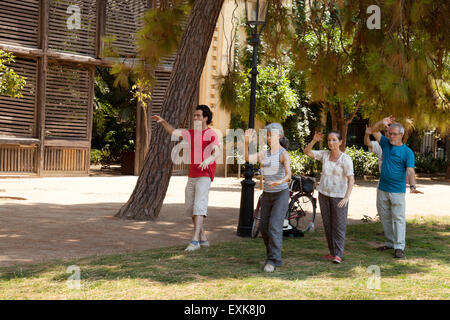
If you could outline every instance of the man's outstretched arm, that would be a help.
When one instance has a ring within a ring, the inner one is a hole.
[[[156,121],[156,122],[161,124],[167,132],[171,135],[173,135],[176,130],[173,126],[172,126],[165,120],[161,117],[157,115],[153,115],[151,118]]]

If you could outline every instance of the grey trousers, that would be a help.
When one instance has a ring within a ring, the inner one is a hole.
[[[337,204],[344,198],[339,198],[329,197],[320,193],[319,194],[319,201],[321,214],[325,233],[328,244],[330,255],[342,258],[344,250],[346,231],[348,208],[348,204],[340,209]]]
[[[393,193],[387,192],[377,189],[377,208],[383,227],[386,240],[385,246],[403,250],[405,249],[406,226],[405,205],[405,193]]]
[[[282,260],[281,256],[283,235],[283,223],[288,209],[289,201],[289,188],[278,192],[263,192],[261,212],[261,232],[266,248],[266,253],[267,255],[266,262],[275,266],[282,266]]]

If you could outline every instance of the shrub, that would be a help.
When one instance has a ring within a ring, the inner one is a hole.
[[[378,175],[378,159],[373,153],[363,150],[365,149],[354,147],[347,147],[346,152],[351,158],[353,162],[355,176],[360,177],[366,175]],[[311,158],[303,153],[299,150],[289,151],[291,163],[292,175],[304,175],[317,176],[320,172],[322,167],[322,163]]]
[[[101,150],[95,149],[91,149],[90,158],[90,162],[95,165],[100,164],[102,154]]]
[[[431,174],[439,172],[445,172],[447,169],[448,162],[444,159],[438,158],[434,158],[433,154],[415,153],[415,163],[416,171],[422,173],[431,173]]]
[[[321,162],[317,161],[302,153],[301,150],[296,150],[294,151],[288,151],[290,158],[292,175],[308,175],[313,176],[321,170]]]
[[[372,175],[374,176],[379,175],[378,164],[378,160],[374,153],[366,151],[362,148],[358,148],[354,146],[350,147],[347,147],[345,153],[349,155],[353,162],[354,171],[355,177],[361,177],[365,175]]]
[[[108,165],[115,161],[114,160],[111,154],[111,152],[108,145],[105,146],[105,147],[100,150],[96,149],[91,149],[91,153],[90,158],[91,163],[97,165],[97,164]]]

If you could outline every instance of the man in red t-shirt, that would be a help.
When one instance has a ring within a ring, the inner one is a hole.
[[[156,115],[151,118],[162,124],[166,131],[170,134],[182,138],[189,143],[190,158],[188,180],[185,191],[185,204],[188,212],[192,217],[194,228],[194,233],[191,241],[184,251],[193,251],[209,245],[204,229],[203,224],[207,214],[208,200],[210,185],[214,178],[216,167],[216,159],[219,155],[219,148],[220,142],[216,133],[208,126],[212,120],[212,113],[208,106],[202,105],[198,105],[194,113],[194,130],[177,130],[160,117]]]

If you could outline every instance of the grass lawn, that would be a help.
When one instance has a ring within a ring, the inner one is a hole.
[[[255,240],[245,239],[215,244],[209,248],[186,254],[182,246],[149,250],[136,253],[87,258],[68,261],[59,261],[42,264],[0,268],[0,299],[450,299],[450,217],[419,217],[408,220],[406,258],[401,260],[393,259],[393,251],[379,253],[373,248],[383,244],[383,237],[376,234],[382,231],[381,223],[367,223],[349,226],[343,263],[339,265],[318,259],[327,252],[323,230],[319,229],[303,238],[285,239],[283,247],[284,266],[269,275],[263,272],[260,263],[265,257],[265,248],[261,238]],[[81,272],[81,289],[70,289],[67,284],[69,274],[65,272],[70,265],[79,265]],[[368,271],[368,266],[378,266],[380,271],[379,289],[374,288],[376,276]]]

